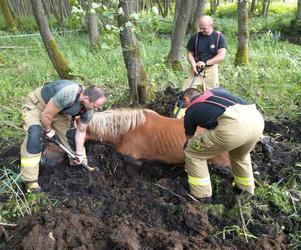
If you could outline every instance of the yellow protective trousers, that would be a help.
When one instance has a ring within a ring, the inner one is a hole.
[[[254,105],[243,105],[237,104],[227,108],[225,112],[218,118],[218,124],[216,128],[212,130],[206,130],[202,133],[190,139],[185,150],[185,167],[188,174],[188,180],[191,194],[197,198],[212,197],[212,191],[211,182],[206,160],[224,152],[229,152],[232,173],[234,177],[235,185],[240,189],[245,190],[253,194],[255,188],[252,168],[250,154],[255,145],[261,138],[264,127],[264,121],[262,116]]]
[[[219,64],[215,64],[209,67],[205,67],[205,68],[197,79],[191,87],[198,89],[203,92],[204,91],[209,90],[213,88],[219,87],[218,65]],[[190,85],[194,77],[191,71],[189,75],[184,80],[182,91],[183,89],[183,91],[187,89]]]
[[[38,180],[39,169],[39,165],[41,157],[42,149],[42,128],[40,120],[42,111],[43,111],[46,105],[41,96],[41,88],[39,88],[29,94],[27,98],[25,103],[22,108],[23,122],[23,126],[26,133],[25,138],[21,147],[21,177],[23,181],[28,182],[33,182]],[[57,136],[63,145],[69,149],[71,149],[69,142],[67,138],[67,134],[70,130],[72,126],[72,117],[69,115],[61,114],[57,114],[52,122],[51,126],[56,132]],[[84,159],[85,157],[85,153],[84,151]]]

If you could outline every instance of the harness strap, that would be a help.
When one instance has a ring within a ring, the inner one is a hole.
[[[195,45],[195,53],[194,54],[195,62],[198,62],[199,61],[198,50],[198,46],[199,36],[199,32],[197,32],[196,40]]]
[[[199,38],[199,32],[197,32],[197,34],[195,44],[194,58],[197,63],[199,60],[198,52],[198,48],[199,42],[198,44]],[[216,50],[216,54],[217,53],[219,42],[221,34],[221,32],[220,31],[216,31],[217,33],[217,37],[216,48],[215,46]]]
[[[198,103],[210,103],[221,107],[225,109],[229,106],[227,106],[222,104],[214,101],[208,100],[208,98],[213,97],[220,99],[221,99],[228,102],[233,105],[237,104],[237,103],[233,101],[223,97],[215,95],[209,90],[202,93],[204,94],[200,96],[191,102],[188,108],[189,108],[195,104]]]
[[[76,98],[75,99],[71,104],[61,110],[62,111],[64,111],[72,107],[79,99],[81,93],[83,89],[83,88],[80,84],[79,87]]]
[[[219,43],[221,32],[217,31],[218,37],[217,36],[216,50],[216,54],[217,52]]]

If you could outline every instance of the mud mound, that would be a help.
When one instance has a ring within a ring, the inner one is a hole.
[[[0,245],[1,249],[141,249],[201,249],[205,248],[238,249],[255,249],[258,245],[263,249],[284,249],[286,244],[284,235],[277,236],[274,229],[270,232],[272,236],[265,236],[259,235],[259,239],[251,239],[248,245],[243,238],[228,233],[225,240],[214,234],[230,224],[240,224],[240,222],[227,219],[207,212],[200,203],[191,200],[181,182],[181,176],[174,178],[159,178],[152,175],[147,175],[147,171],[143,171],[140,176],[133,177],[129,176],[122,161],[122,157],[113,151],[111,147],[99,144],[90,144],[87,148],[92,165],[97,163],[101,171],[96,173],[90,173],[79,167],[69,167],[66,160],[64,164],[52,168],[42,167],[40,173],[40,182],[42,187],[51,199],[57,199],[59,203],[58,207],[45,207],[32,216],[28,216],[20,220],[17,227],[11,233],[12,238],[8,242],[4,242]],[[214,169],[214,173],[224,177],[225,181],[230,183],[227,170]],[[161,177],[178,173],[179,168],[175,167],[171,173],[163,168],[160,173]],[[153,165],[153,172],[161,166]],[[215,198],[215,203],[221,202]],[[148,169],[152,165],[146,165]]]
[[[168,87],[163,93],[161,92],[157,92],[155,101],[146,106],[148,107],[147,108],[151,109],[164,116],[171,117],[173,116],[173,112],[176,103],[180,94],[180,90],[179,89],[175,89],[171,87]]]
[[[301,122],[299,121],[293,123],[289,121],[285,121],[282,123],[277,123],[270,121],[266,121],[265,124],[265,131],[269,134],[274,137],[279,141],[287,141],[292,142],[301,143]]]

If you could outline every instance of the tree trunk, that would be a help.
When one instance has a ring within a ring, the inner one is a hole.
[[[198,24],[199,18],[204,14],[205,0],[193,0],[193,4],[188,27],[189,29],[189,33],[192,34],[196,32],[197,32],[199,24],[198,26]]]
[[[256,0],[252,0],[251,7],[251,15],[254,15],[255,14],[256,6]]]
[[[52,0],[49,0],[49,1],[45,3],[45,0],[42,0],[43,7],[44,9],[44,14],[45,12],[48,18],[50,15],[50,9],[49,11],[50,7],[50,2],[48,2]]]
[[[216,14],[217,6],[217,1],[215,0],[210,0],[210,12],[213,16],[214,15]]]
[[[301,21],[301,0],[298,0],[297,8],[296,17],[296,21]]]
[[[177,19],[178,19],[180,6],[181,4],[181,0],[175,0],[175,7],[173,21],[173,27],[175,27]]]
[[[72,79],[71,69],[70,69],[68,61],[65,58],[57,46],[55,41],[50,31],[44,11],[43,5],[41,1],[42,0],[31,0],[32,8],[36,21],[38,25],[41,36],[45,47],[54,67],[61,79]]]
[[[160,2],[160,0],[156,0],[157,6],[158,6],[159,14],[163,16],[164,16],[163,8]]]
[[[269,6],[269,0],[263,0],[262,7],[262,11],[261,15],[267,17],[267,14]]]
[[[186,32],[186,31],[188,24],[192,6],[192,0],[179,0],[179,4],[175,7],[178,7],[178,14],[177,18],[174,22],[174,25],[172,35],[171,47],[169,53],[167,57],[167,64],[171,66],[175,69],[182,69],[181,61],[182,57],[182,53],[181,53]]]
[[[65,27],[64,26],[64,3],[63,1],[65,0],[59,0],[59,23],[61,28]]]
[[[170,0],[165,0],[164,3],[164,17],[168,16],[169,10]]]
[[[17,32],[17,26],[14,20],[8,7],[7,1],[5,0],[0,0],[0,6],[4,17],[6,22],[7,27],[10,32]]]
[[[266,5],[264,16],[267,17],[268,16],[268,12],[270,4],[270,0],[267,0],[267,7]]]
[[[129,24],[130,20],[129,16],[133,13],[133,8],[134,0],[119,0],[119,8],[122,8],[124,13],[118,16],[118,22],[120,29],[120,39],[123,51],[123,55],[127,70],[127,74],[130,91],[131,98],[133,102],[140,103],[145,103],[148,99],[148,81],[145,69],[143,63],[141,59],[140,50],[137,42],[136,37],[131,28]]]
[[[235,64],[237,65],[241,65],[248,64],[249,59],[248,58],[248,44],[249,40],[248,19],[248,8],[247,3],[248,5],[248,0],[238,0],[237,4],[238,4],[237,10],[238,18],[238,47],[236,55]]]
[[[97,24],[97,14],[92,12],[93,8],[92,7],[92,0],[89,0],[88,3],[88,9],[87,13],[88,27],[89,33],[90,45],[93,47],[98,47],[100,44],[101,38],[100,40],[100,35]]]
[[[11,2],[7,1],[7,4],[10,12],[13,19],[14,21],[15,19],[15,23],[18,23],[19,25],[20,21],[16,13],[16,11],[14,7]]]

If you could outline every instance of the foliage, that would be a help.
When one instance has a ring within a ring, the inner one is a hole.
[[[233,64],[236,50],[236,39],[234,35],[237,25],[235,20],[227,18],[216,19],[216,23],[220,30],[225,30],[228,44],[228,50],[226,58],[220,65],[220,81],[222,85],[251,101],[257,103],[264,111],[266,118],[271,119],[281,119],[287,116],[292,119],[300,118],[300,108],[298,102],[300,98],[300,64],[301,52],[298,46],[289,43],[281,40],[278,33],[273,31],[261,32],[255,35],[251,35],[249,52],[250,56],[250,64],[246,67],[235,68]],[[58,78],[50,62],[46,60],[47,56],[40,38],[38,34],[27,37],[4,37],[10,34],[2,31],[1,44],[16,46],[21,46],[11,50],[2,50],[1,57],[4,63],[0,65],[0,80],[1,106],[3,111],[0,115],[0,124],[8,121],[17,127],[21,127],[20,110],[22,99],[28,92],[46,81],[50,81]],[[98,83],[107,87],[111,93],[108,107],[121,98],[127,90],[126,73],[121,51],[117,26],[102,30],[102,47],[95,51],[90,50],[87,34],[80,32],[58,34],[54,32],[54,37],[62,51],[70,63],[75,75],[82,76],[84,83]],[[154,17],[152,22],[152,14],[143,12],[136,21],[135,27],[143,60],[150,80],[159,90],[170,84],[180,87],[186,71],[173,71],[165,67],[163,58],[167,55],[170,43],[166,37],[155,35],[172,20],[167,18],[165,23],[159,17]],[[278,22],[279,18],[268,17],[267,19],[261,18],[253,19],[250,24],[256,32],[274,25]],[[7,130],[7,126],[1,126],[1,132]],[[183,59],[187,71],[188,70],[187,60]]]
[[[44,205],[49,204],[49,201],[44,194],[34,194],[30,193],[25,195],[22,190],[21,185],[20,174],[17,174],[9,169],[1,168],[0,185],[0,194],[1,200],[5,200],[5,203],[3,202],[0,203],[0,222],[5,223],[15,221],[19,218],[33,213],[34,212]]]
[[[288,193],[285,189],[280,187],[276,184],[272,183],[274,184],[269,185],[265,185],[256,189],[256,195],[262,199],[262,200],[267,201],[272,203],[280,210],[284,213],[288,215],[289,215],[294,212],[294,208],[292,203],[290,200]]]

